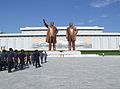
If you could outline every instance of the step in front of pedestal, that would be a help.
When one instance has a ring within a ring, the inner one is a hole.
[[[94,56],[99,56],[94,54],[88,55],[82,55],[80,51],[47,51],[48,57],[87,57],[91,56],[89,57]]]

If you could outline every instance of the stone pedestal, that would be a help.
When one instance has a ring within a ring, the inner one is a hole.
[[[81,56],[81,52],[79,51],[47,51],[48,57],[77,57]]]

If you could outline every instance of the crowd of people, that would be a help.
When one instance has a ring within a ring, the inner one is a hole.
[[[40,51],[36,50],[32,52],[26,52],[22,49],[19,53],[17,50],[13,50],[12,48],[9,48],[9,51],[3,50],[2,51],[1,53],[0,51],[0,71],[8,70],[8,73],[12,72],[12,69],[17,70],[21,70],[25,68],[27,66],[33,64],[31,65],[35,66],[35,68],[41,67],[42,64],[47,62],[47,56],[48,56],[46,52],[47,51]]]

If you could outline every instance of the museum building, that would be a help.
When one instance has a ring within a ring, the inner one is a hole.
[[[119,50],[120,48],[120,33],[112,33],[104,32],[104,27],[94,26],[77,26],[75,27],[79,30],[78,31],[75,43],[76,49],[77,50]],[[10,47],[11,48],[19,50],[23,49],[28,50],[36,50],[34,49],[43,50],[48,50],[48,43],[45,42],[46,37],[47,29],[46,27],[26,27],[24,28],[20,28],[21,32],[19,33],[0,34],[0,45],[1,49],[6,49],[7,51]],[[68,50],[68,42],[66,38],[66,32],[67,26],[60,26],[62,27],[57,27],[58,31],[57,37],[56,50]]]

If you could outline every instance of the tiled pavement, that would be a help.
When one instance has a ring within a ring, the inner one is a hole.
[[[0,89],[120,89],[120,57],[74,57],[76,58],[69,57],[71,58],[65,57],[59,57],[55,58],[50,57],[49,59],[48,57],[48,62],[43,64],[42,67],[36,69],[36,68],[31,65],[27,68],[23,70],[10,73],[7,73],[7,71],[1,71],[0,74]]]

